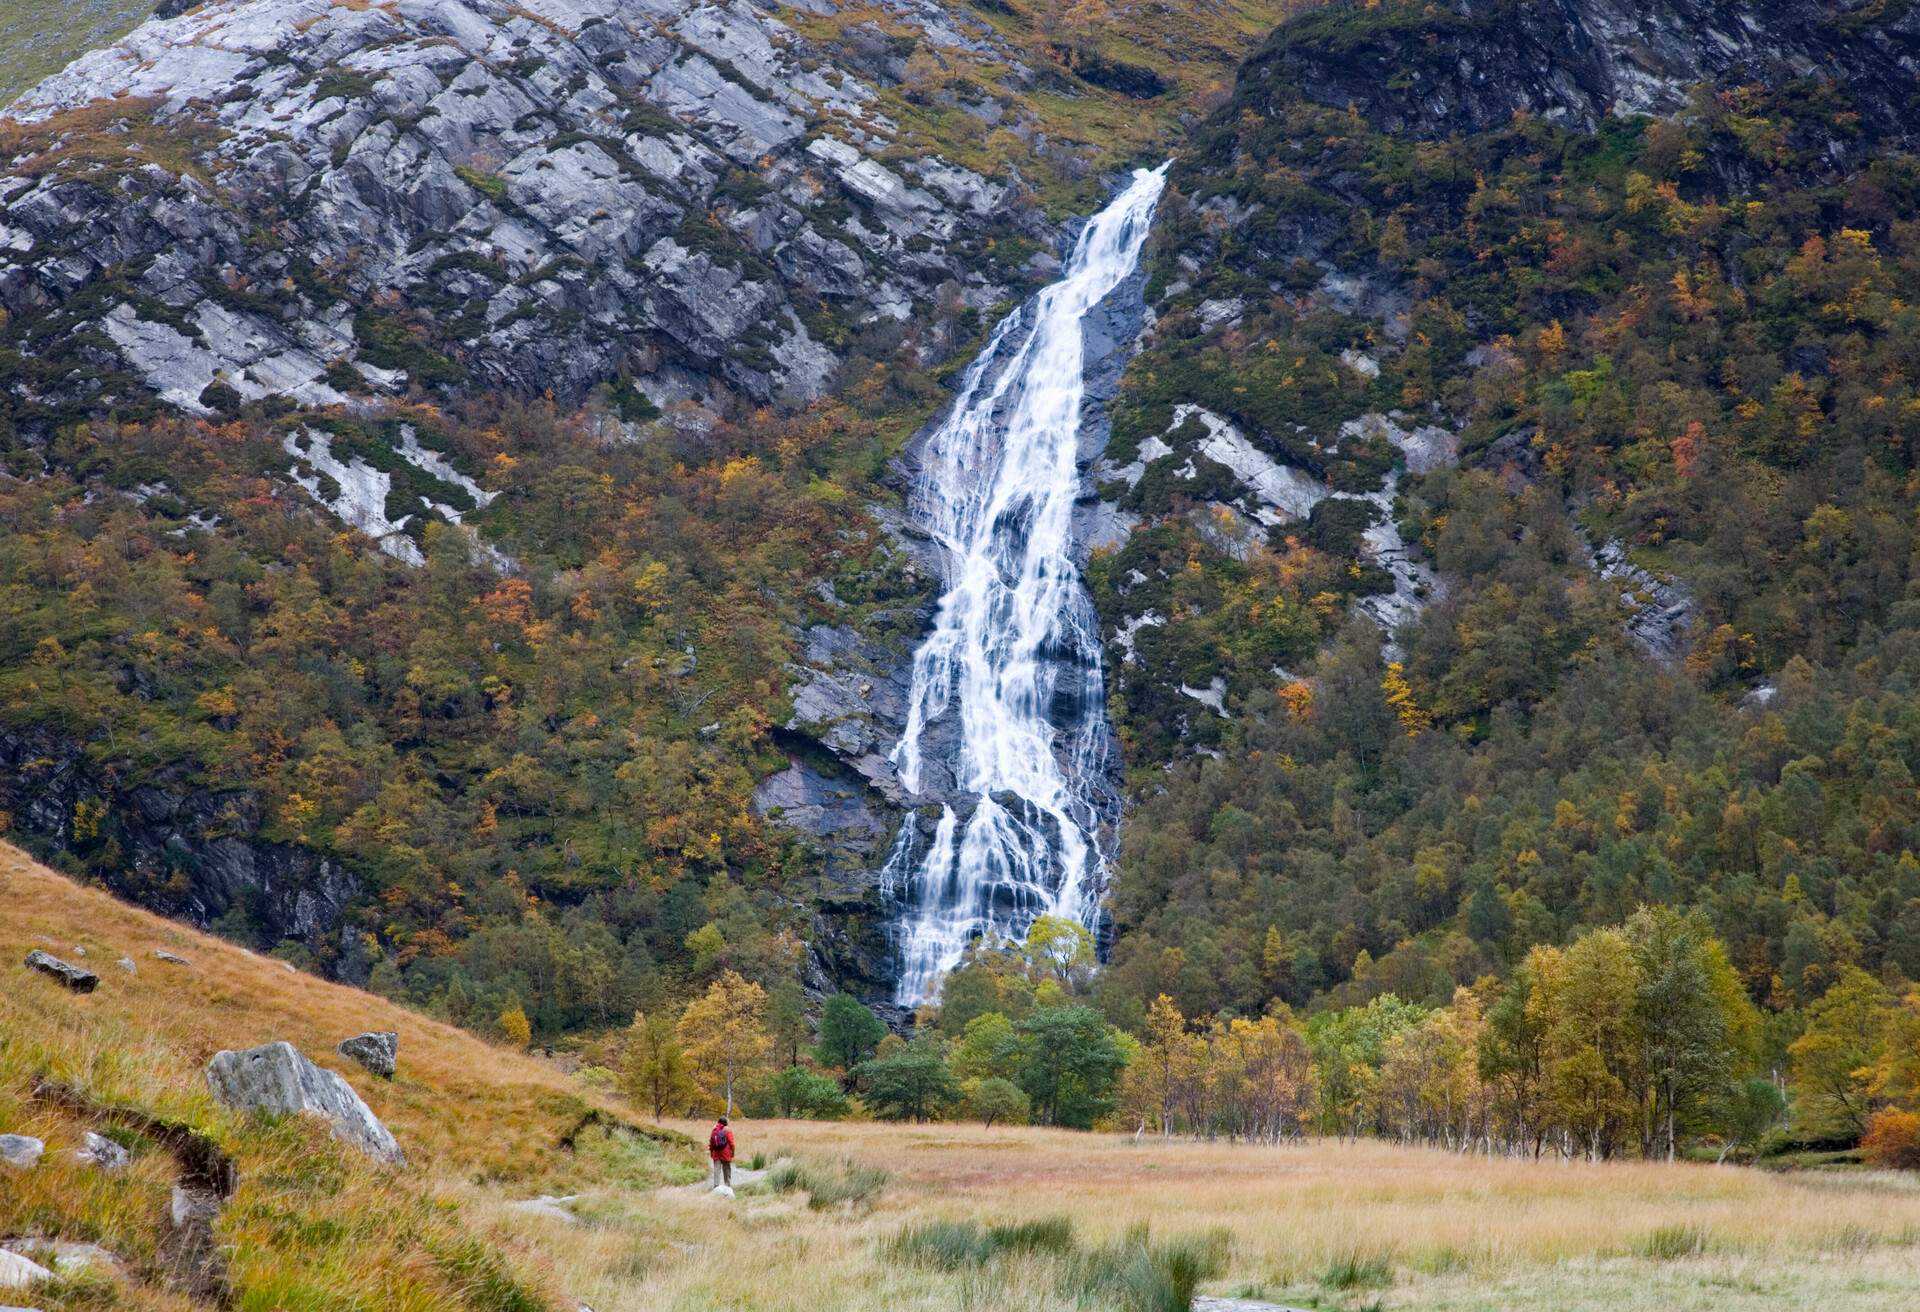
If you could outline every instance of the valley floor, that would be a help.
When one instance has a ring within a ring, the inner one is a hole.
[[[647,1203],[583,1200],[582,1211],[619,1224],[551,1227],[544,1237],[580,1296],[598,1312],[650,1309],[1018,1309],[1029,1312],[1081,1306],[1058,1295],[1043,1264],[950,1275],[904,1266],[888,1257],[887,1241],[907,1226],[930,1219],[1024,1220],[1064,1215],[1086,1241],[1102,1241],[1145,1223],[1159,1239],[1224,1231],[1231,1237],[1230,1269],[1207,1292],[1315,1308],[1526,1309],[1911,1309],[1920,1280],[1920,1177],[1873,1174],[1786,1174],[1682,1164],[1518,1162],[1366,1142],[1260,1147],[1159,1141],[1020,1128],[752,1122],[739,1126],[743,1154],[884,1167],[892,1176],[870,1213],[810,1213],[790,1195],[757,1195],[749,1188],[730,1204],[700,1192],[666,1191]],[[631,1257],[642,1238],[658,1238],[659,1263],[637,1271]]]
[[[1072,1262],[1144,1225],[1157,1242],[1209,1244],[1228,1256],[1203,1293],[1318,1309],[1417,1308],[1423,1312],[1819,1308],[1824,1312],[1912,1309],[1920,1282],[1920,1174],[1792,1173],[1653,1163],[1573,1164],[1478,1158],[1371,1142],[1249,1147],[1017,1128],[755,1121],[737,1124],[743,1165],[794,1162],[806,1187],[777,1190],[778,1170],[740,1181],[736,1199],[718,1199],[699,1185],[706,1123],[678,1123],[691,1137],[631,1125],[635,1112],[544,1062],[301,973],[80,887],[0,845],[0,1129],[46,1141],[40,1164],[0,1182],[0,1239],[34,1237],[100,1244],[121,1259],[115,1276],[71,1278],[3,1299],[56,1312],[189,1312],[196,1305],[167,1286],[161,1241],[172,1178],[165,1154],[136,1138],[133,1166],[115,1174],[85,1167],[72,1153],[91,1124],[32,1096],[35,1080],[47,1075],[101,1102],[187,1122],[232,1154],[240,1183],[217,1227],[238,1309],[385,1307],[405,1312],[721,1312],[1116,1312],[1119,1303],[1070,1275]],[[323,1128],[238,1115],[212,1103],[202,1071],[213,1051],[284,1039],[350,1080],[408,1151],[410,1168],[383,1169],[329,1140]],[[1072,1259],[1031,1252],[939,1265],[902,1256],[901,1235],[939,1223],[1018,1223],[1058,1218],[1073,1227]],[[380,1028],[400,1031],[400,1073],[379,1081],[332,1051],[340,1036]],[[37,946],[88,964],[102,976],[92,994],[69,994],[19,964]]]

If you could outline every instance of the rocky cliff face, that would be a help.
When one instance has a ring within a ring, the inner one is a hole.
[[[11,105],[0,194],[0,296],[29,369],[15,396],[41,410],[131,403],[149,391],[170,407],[203,414],[266,398],[313,407],[409,390],[551,392],[564,403],[612,383],[629,414],[684,400],[804,403],[832,385],[847,339],[993,303],[1013,276],[982,253],[988,235],[1045,226],[1000,183],[895,144],[871,82],[829,62],[767,5],[598,0],[350,5],[324,0],[226,0],[146,25],[46,81]],[[991,50],[987,29],[929,6],[928,43]]]
[[[1283,30],[1267,51],[1250,63],[1242,80],[1283,86],[1329,108],[1355,107],[1379,129],[1428,138],[1500,128],[1521,113],[1590,130],[1609,114],[1669,114],[1683,109],[1698,84],[1834,80],[1845,87],[1870,134],[1905,136],[1913,130],[1920,16],[1906,6],[1785,0],[1748,4],[1711,0],[1550,0],[1542,4],[1509,0],[1455,0],[1406,12],[1404,22],[1348,24],[1341,4]]]
[[[130,785],[101,770],[76,746],[53,734],[0,728],[0,807],[11,819],[10,837],[47,852],[98,852],[109,844],[117,849],[116,858],[102,863],[115,893],[205,929],[217,923],[231,936],[263,948],[291,940],[304,946],[327,972],[357,983],[365,982],[368,965],[355,933],[343,933],[349,907],[362,891],[358,880],[337,862],[301,846],[262,840],[259,799],[243,791],[208,791],[181,769],[167,769]]]

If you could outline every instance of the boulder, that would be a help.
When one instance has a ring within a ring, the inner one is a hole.
[[[181,966],[187,966],[191,964],[188,959],[162,949],[154,949],[152,955],[155,959],[165,963]]]
[[[115,1141],[97,1133],[89,1131],[85,1135],[83,1148],[76,1150],[75,1155],[79,1161],[92,1165],[103,1171],[116,1171],[125,1167],[132,1159],[129,1150]]]
[[[126,972],[130,974],[137,974],[137,966],[131,959],[123,956],[117,962],[118,966]]]
[[[0,1288],[24,1288],[53,1278],[53,1272],[23,1256],[0,1249]]]
[[[89,1270],[107,1273],[120,1270],[120,1260],[109,1250],[92,1243],[44,1238],[9,1239],[0,1245],[0,1251],[40,1263],[57,1275],[66,1276]]]
[[[290,1044],[281,1040],[243,1051],[221,1051],[207,1065],[207,1079],[214,1097],[225,1106],[238,1110],[279,1114],[308,1113],[329,1121],[335,1136],[382,1162],[405,1165],[405,1157],[392,1135],[342,1077],[315,1065]]]
[[[371,1073],[382,1078],[391,1079],[396,1071],[398,1032],[367,1032],[342,1040],[337,1046],[337,1052],[355,1061]]]
[[[99,982],[96,974],[52,956],[41,949],[33,949],[25,959],[25,965],[31,969],[47,975],[74,992],[91,993]]]
[[[16,1168],[25,1169],[35,1165],[43,1153],[45,1145],[39,1138],[17,1134],[0,1134],[0,1163]]]

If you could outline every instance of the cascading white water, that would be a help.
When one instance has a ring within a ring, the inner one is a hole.
[[[1135,269],[1165,178],[1167,165],[1134,173],[1131,184],[1081,232],[1061,279],[999,324],[965,378],[952,412],[926,444],[913,509],[948,556],[947,586],[932,631],[914,656],[907,725],[892,755],[908,793],[921,795],[928,729],[951,718],[957,728],[952,784],[931,840],[921,845],[910,817],[882,876],[909,904],[897,998],[910,1006],[929,1000],[977,934],[1019,938],[1041,913],[1091,920],[1107,860],[1099,845],[1096,794],[1105,776],[1107,743],[1098,634],[1086,592],[1070,557],[1072,505],[1079,485],[1076,461],[1083,395],[1083,319]]]

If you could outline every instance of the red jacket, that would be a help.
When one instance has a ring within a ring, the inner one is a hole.
[[[734,1159],[735,1145],[731,1130],[727,1127],[716,1125],[709,1138],[710,1156],[714,1161],[730,1162]]]

